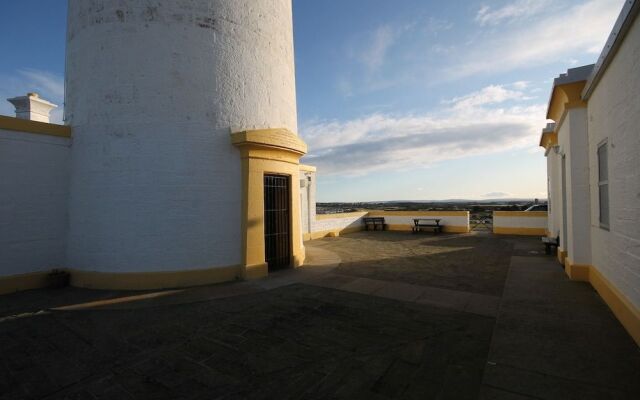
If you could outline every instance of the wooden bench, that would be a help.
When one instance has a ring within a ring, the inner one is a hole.
[[[432,229],[436,233],[441,233],[443,227],[440,223],[441,219],[432,219],[418,218],[413,220],[415,225],[412,228],[413,233],[419,232],[423,229]]]
[[[559,245],[559,235],[555,238],[553,238],[545,236],[546,237],[542,237],[542,242],[544,243],[545,247],[545,253],[547,254],[551,254],[551,247],[556,247],[556,250]]]
[[[377,227],[380,227],[380,230],[385,230],[386,226],[384,217],[365,217],[364,216],[363,221],[365,225],[365,230],[369,231],[369,227],[371,227],[373,231],[377,230]]]

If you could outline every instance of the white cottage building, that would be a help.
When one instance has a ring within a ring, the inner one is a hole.
[[[640,342],[640,98],[640,0],[629,0],[625,4],[597,64],[571,69],[554,80],[547,117],[555,122],[543,130],[540,143],[546,150],[550,207],[547,236],[559,239],[558,258],[570,278],[591,283],[636,341]]]

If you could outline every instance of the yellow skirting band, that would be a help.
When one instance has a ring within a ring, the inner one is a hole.
[[[565,258],[565,271],[571,280],[582,281],[589,282],[594,288],[609,307],[617,318],[640,347],[640,310],[633,305],[620,290],[615,287],[597,268],[589,265],[576,265],[571,263],[570,259]]]
[[[516,235],[539,236],[546,236],[546,228],[532,228],[510,227],[499,227],[493,226],[493,234]]]
[[[640,310],[637,308],[614,286],[595,268],[591,266],[589,274],[589,280],[592,285],[607,304],[614,314],[640,347]]]
[[[204,269],[161,272],[119,273],[112,273],[70,270],[71,278],[70,282],[72,286],[96,289],[142,290],[176,288],[212,284],[235,280],[241,276],[241,266],[227,266]]]
[[[39,272],[1,277],[0,278],[0,295],[21,291],[46,287],[48,284],[47,276],[49,271],[44,272]]]
[[[124,290],[144,290],[176,288],[205,285],[235,280],[241,276],[242,268],[238,266],[226,266],[205,269],[180,271],[158,272],[124,273],[111,273],[62,269],[69,272],[71,286],[95,289]],[[51,271],[46,271],[20,275],[14,275],[0,278],[0,295],[25,290],[43,288],[49,285],[48,275]]]
[[[589,265],[574,264],[569,258],[565,257],[564,262],[565,271],[571,280],[577,281],[590,282],[590,272],[591,266]]]

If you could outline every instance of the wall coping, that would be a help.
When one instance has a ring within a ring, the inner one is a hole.
[[[334,219],[345,218],[360,217],[365,216],[369,213],[366,211],[362,211],[358,212],[339,213],[325,214],[316,214],[316,220],[323,220]]]
[[[469,216],[469,211],[397,211],[371,210],[368,215],[394,216],[452,216],[465,217]]]
[[[0,129],[37,134],[68,138],[71,138],[72,131],[70,126],[27,120],[0,115]]]
[[[544,218],[548,217],[548,211],[493,211],[494,218],[495,216],[502,217],[531,217]]]

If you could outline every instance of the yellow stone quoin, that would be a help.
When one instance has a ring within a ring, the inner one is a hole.
[[[299,172],[299,159],[308,151],[305,143],[293,133],[286,129],[264,129],[231,133],[231,141],[241,152],[243,182],[242,219],[242,266],[242,278],[251,279],[263,277],[268,274],[268,267],[265,260],[264,227],[264,174],[277,174],[290,177],[291,198],[290,203],[290,212],[291,230],[290,235],[292,254],[291,264],[295,267],[301,266],[305,258],[305,253],[302,238],[300,215],[300,197],[298,180]]]

